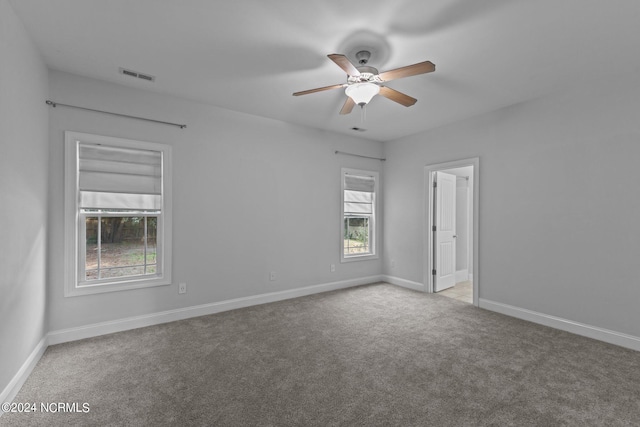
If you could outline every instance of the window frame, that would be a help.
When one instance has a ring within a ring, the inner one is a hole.
[[[172,193],[171,189],[172,147],[167,144],[134,140],[69,131],[65,131],[65,225],[64,229],[65,243],[65,284],[64,289],[65,297],[69,297],[168,285],[172,284]],[[157,222],[156,238],[157,256],[156,254],[158,274],[122,277],[87,281],[81,275],[86,267],[80,263],[85,260],[86,252],[85,224],[81,219],[93,216],[135,216],[135,210],[118,213],[106,212],[93,214],[81,212],[79,201],[78,147],[80,143],[106,145],[104,146],[156,151],[162,153],[162,186],[161,207]]]
[[[373,171],[348,168],[341,168],[341,194],[340,203],[341,207],[340,226],[340,251],[341,263],[378,259],[377,236],[378,232],[377,227],[378,205],[379,195],[379,172]],[[374,190],[372,196],[372,214],[363,216],[369,216],[369,253],[361,254],[345,254],[344,246],[345,224],[345,213],[344,209],[345,199],[345,175],[349,174],[359,176],[368,176],[374,178]]]

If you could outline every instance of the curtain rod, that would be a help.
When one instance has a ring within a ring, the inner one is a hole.
[[[61,106],[95,112],[103,113],[117,116],[130,118],[152,122],[174,126],[179,127],[182,129],[186,128],[188,126],[185,124],[180,124],[163,121],[157,120],[141,117],[124,114],[116,113],[100,110],[71,105],[59,103],[53,101],[47,100],[46,104],[54,107]]]
[[[384,158],[373,157],[356,154],[345,152],[340,151],[336,150],[335,153],[336,154],[340,154],[358,157],[363,158],[378,160],[382,161],[386,161],[386,159]]]

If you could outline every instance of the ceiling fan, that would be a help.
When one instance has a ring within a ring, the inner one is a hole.
[[[370,51],[362,50],[355,54],[360,65],[356,67],[344,54],[331,54],[327,56],[347,73],[347,83],[317,88],[293,93],[293,96],[297,96],[345,87],[347,98],[339,114],[349,114],[356,104],[363,107],[377,94],[396,102],[407,107],[414,105],[418,100],[386,86],[383,83],[396,79],[435,71],[435,66],[430,60],[403,67],[379,73],[377,69],[367,65],[371,55]]]

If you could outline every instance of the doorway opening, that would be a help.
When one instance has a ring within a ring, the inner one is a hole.
[[[425,166],[425,203],[424,270],[425,274],[424,281],[427,292],[434,292],[479,306],[479,294],[478,253],[479,158],[473,158]]]

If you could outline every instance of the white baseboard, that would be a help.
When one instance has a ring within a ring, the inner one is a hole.
[[[469,280],[469,276],[468,269],[462,269],[464,270],[460,270],[456,271],[455,276],[455,282],[458,283],[462,282],[467,281]]]
[[[12,402],[26,380],[29,376],[44,353],[48,346],[48,337],[44,336],[39,342],[18,371],[9,383],[0,394],[0,403],[5,402]],[[0,410],[0,415],[1,417],[4,411]]]
[[[317,285],[283,291],[269,293],[194,306],[143,315],[110,321],[91,324],[84,326],[48,332],[48,344],[51,345],[88,338],[138,328],[222,312],[240,308],[268,303],[340,289],[378,282],[383,280],[383,276],[371,276],[360,278]]]
[[[396,277],[395,276],[383,275],[382,280],[388,283],[395,285],[422,292],[425,292],[425,288],[424,284]]]
[[[473,274],[469,273],[468,276],[468,280],[472,282],[473,282]]]
[[[640,337],[625,334],[557,317],[513,306],[492,301],[480,298],[479,303],[479,307],[485,309],[550,327],[601,341],[635,350],[640,352]]]

